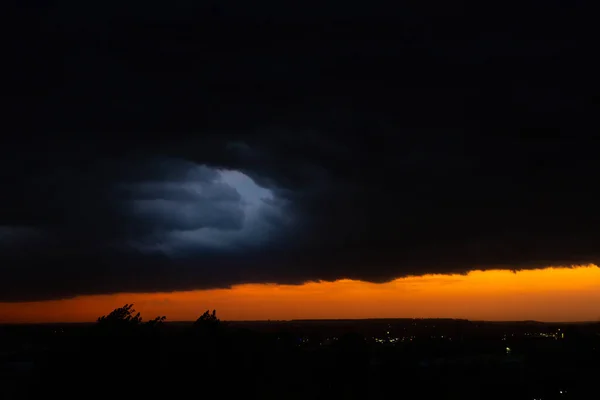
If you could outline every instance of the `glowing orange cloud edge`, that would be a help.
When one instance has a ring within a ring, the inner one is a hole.
[[[461,318],[485,320],[587,321],[600,319],[600,269],[596,264],[578,267],[514,271],[503,270],[473,271],[465,275],[429,275],[400,278],[387,283],[379,284],[344,279],[333,282],[313,282],[300,285],[246,284],[227,289],[164,293],[122,293],[107,295],[82,296],[71,299],[23,303],[0,303],[0,323],[63,322],[82,322],[91,321],[126,303],[133,303],[146,320],[164,314],[171,321],[195,320],[205,309],[216,309],[221,319],[228,320],[382,318]]]

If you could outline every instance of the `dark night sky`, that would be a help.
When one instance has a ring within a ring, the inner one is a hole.
[[[0,154],[0,301],[52,299],[83,294],[224,287],[241,282],[299,283],[309,280],[351,278],[380,282],[409,274],[464,272],[477,268],[520,268],[600,262],[600,240],[597,187],[599,167],[594,74],[591,13],[576,2],[540,1],[512,10],[455,2],[406,2],[393,6],[374,3],[367,7],[337,2],[304,2],[296,9],[286,2],[115,2],[56,1],[49,5],[27,1],[3,13],[4,113]]]

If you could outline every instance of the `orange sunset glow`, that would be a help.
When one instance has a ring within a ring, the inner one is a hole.
[[[215,309],[223,320],[260,320],[372,318],[461,318],[480,320],[589,321],[600,319],[600,268],[596,265],[570,268],[551,268],[513,272],[506,270],[474,271],[464,275],[430,275],[402,278],[382,284],[348,280],[308,283],[301,285],[245,284],[226,289],[165,293],[122,293],[107,295],[91,295],[62,300],[20,303],[0,303],[0,323],[57,322],[81,322],[92,321],[115,308],[132,302],[145,319],[164,314],[171,321],[195,320],[205,309]]]

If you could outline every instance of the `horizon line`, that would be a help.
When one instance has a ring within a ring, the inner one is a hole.
[[[549,324],[559,324],[563,325],[576,324],[589,324],[591,323],[600,324],[600,320],[562,321],[549,321],[527,320],[474,320],[463,318],[432,317],[428,318],[395,317],[389,318],[327,318],[305,319],[291,319],[287,320],[273,319],[239,320],[219,320],[222,322],[296,322],[317,322],[340,321],[376,321],[399,320],[436,320],[459,321],[479,323],[526,323]],[[15,325],[55,325],[59,324],[66,325],[75,325],[94,324],[98,321],[81,321],[77,322],[0,322],[0,326]],[[167,324],[180,323],[194,323],[196,320],[167,320],[163,322]]]

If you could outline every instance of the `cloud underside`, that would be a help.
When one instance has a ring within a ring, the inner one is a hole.
[[[224,162],[206,162],[207,158],[191,156],[190,145],[199,145],[197,136],[175,146],[179,153],[156,150],[153,155],[108,160],[94,152],[84,169],[66,155],[61,158],[61,169],[51,166],[13,183],[15,190],[4,197],[1,236],[0,301],[16,301],[60,298],[86,294],[167,291],[219,288],[244,283],[297,283],[348,278],[382,283],[403,276],[436,273],[463,273],[476,269],[515,269],[599,263],[594,197],[581,182],[579,163],[590,165],[584,158],[560,159],[556,153],[527,155],[509,147],[484,153],[482,147],[468,150],[452,138],[441,150],[433,139],[408,132],[403,136],[416,138],[412,144],[381,136],[382,142],[355,144],[343,138],[314,133],[302,136],[275,134],[245,138],[223,138],[211,153],[221,152]]]
[[[379,18],[373,40],[353,40],[346,31],[361,24],[315,21],[291,24],[296,15],[284,16],[290,24],[244,25],[244,34],[224,35],[208,16],[201,24],[173,14],[163,23],[140,23],[131,15],[107,22],[99,11],[80,20],[67,15],[46,21],[41,12],[33,25],[24,17],[14,29],[44,29],[44,35],[22,34],[32,40],[5,58],[46,66],[42,71],[8,63],[13,86],[5,88],[17,131],[0,137],[0,301],[52,299],[89,294],[207,289],[249,282],[297,283],[344,278],[381,282],[404,276],[498,268],[514,269],[600,263],[600,216],[595,185],[600,175],[591,98],[582,92],[589,63],[575,53],[580,41],[568,39],[577,32],[569,28],[563,41],[527,38],[533,22],[551,20],[535,16],[516,35],[501,35],[492,27],[468,38],[456,30],[479,17],[460,22],[442,13],[435,23],[422,23],[417,8],[387,24]],[[206,37],[237,38],[226,46]],[[501,30],[517,28],[502,19]],[[279,41],[294,37],[285,47]]]
[[[161,254],[144,255],[140,254],[91,253],[62,255],[42,254],[22,260],[8,260],[14,269],[2,267],[2,301],[26,301],[65,298],[81,295],[127,292],[163,292],[223,288],[228,288],[236,284],[253,283],[299,284],[311,281],[331,281],[345,278],[380,283],[390,281],[402,277],[429,274],[462,274],[472,270],[503,269],[515,270],[544,268],[550,266],[577,266],[591,263],[599,265],[600,257],[593,255],[575,255],[572,247],[532,253],[525,257],[521,254],[509,251],[476,256],[470,251],[434,247],[421,254],[410,253],[412,258],[397,253],[397,249],[370,248],[362,250],[342,249],[334,251],[284,253],[269,251],[236,255],[226,254],[203,254],[188,258],[171,258]]]

